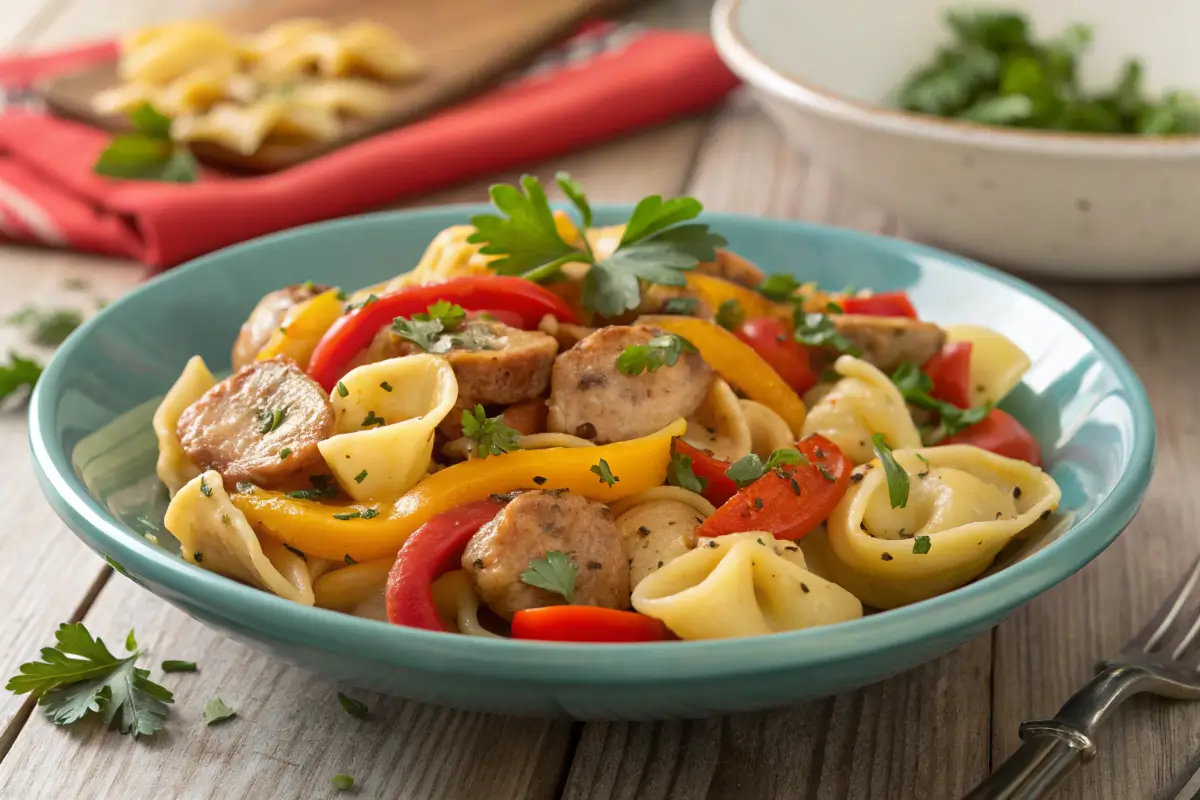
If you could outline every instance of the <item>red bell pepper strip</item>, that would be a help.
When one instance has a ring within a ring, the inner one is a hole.
[[[901,291],[874,294],[869,297],[846,297],[840,304],[845,314],[888,317],[904,317],[917,319],[917,313],[906,293]]]
[[[776,318],[760,317],[747,320],[734,332],[736,336],[755,350],[797,394],[802,394],[817,384],[820,379],[811,367],[808,348],[795,340],[792,328],[783,321]]]
[[[512,622],[512,637],[518,639],[571,642],[596,642],[623,643],[660,641],[668,637],[667,629],[660,620],[634,612],[591,606],[559,605],[520,610],[515,613]]]
[[[673,452],[689,458],[692,471],[705,484],[701,494],[715,506],[720,506],[736,494],[738,490],[736,482],[725,474],[730,466],[729,462],[719,459],[703,450],[695,447],[680,439],[676,438],[673,442]]]
[[[397,317],[407,317],[423,312],[436,301],[443,300],[460,305],[467,310],[512,312],[519,315],[524,329],[534,329],[545,315],[549,314],[564,322],[576,322],[575,313],[561,298],[535,283],[518,277],[482,275],[456,278],[440,283],[406,287],[367,303],[338,318],[320,339],[310,359],[306,374],[328,391],[332,390],[353,358],[369,344],[378,331]]]
[[[940,444],[969,444],[999,455],[1024,461],[1039,467],[1043,464],[1040,446],[1031,433],[1013,417],[1000,409],[992,409],[982,421],[943,440]]]
[[[922,369],[933,382],[932,396],[963,409],[970,408],[970,385],[969,378],[971,349],[973,345],[969,342],[952,342],[947,344],[923,365]]]
[[[483,524],[493,519],[503,506],[494,500],[488,499],[467,504],[435,516],[419,528],[405,541],[398,554],[387,581],[385,601],[388,620],[394,624],[437,631],[446,631],[435,607],[431,587],[437,578],[457,567],[468,542]]]
[[[783,466],[782,475],[774,469],[741,490],[700,525],[697,536],[712,537],[747,531],[766,531],[778,539],[797,540],[809,533],[828,516],[848,489],[853,465],[834,443],[819,434],[814,434],[799,442],[796,447],[811,463]]]

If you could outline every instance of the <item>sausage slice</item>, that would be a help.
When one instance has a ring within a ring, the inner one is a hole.
[[[331,287],[309,283],[297,284],[269,293],[262,298],[253,310],[241,328],[232,352],[232,363],[235,371],[254,361],[257,354],[283,322],[290,310],[295,306],[327,290]]]
[[[266,487],[279,484],[322,461],[317,444],[334,433],[334,414],[328,397],[322,388],[287,359],[279,358],[266,361],[255,361],[210,389],[181,415],[176,431],[183,448],[193,462],[203,470],[217,469],[231,488],[237,481],[247,481]]]
[[[620,441],[641,437],[659,430],[677,418],[689,415],[704,401],[713,380],[713,371],[697,353],[684,353],[673,366],[662,366],[657,371],[628,375],[617,370],[616,361],[626,347],[645,344],[663,332],[647,325],[605,327],[580,341],[576,346],[558,356],[553,366],[547,424],[549,431],[564,432],[601,443]]]
[[[510,620],[517,610],[566,603],[560,595],[523,583],[520,578],[533,562],[556,550],[565,553],[576,567],[573,603],[619,609],[628,608],[630,600],[630,574],[620,532],[607,506],[564,491],[531,491],[519,494],[469,541],[461,562],[481,598],[498,615]]]
[[[862,352],[861,358],[889,374],[905,361],[920,366],[942,349],[946,338],[945,332],[935,324],[914,319],[858,315],[834,315],[830,317],[840,333]],[[813,366],[818,372],[833,364],[840,353],[830,348],[813,350]]]

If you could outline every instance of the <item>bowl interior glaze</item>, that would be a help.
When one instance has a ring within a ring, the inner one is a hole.
[[[230,348],[239,326],[261,295],[286,284],[314,280],[354,289],[411,268],[435,233],[484,209],[474,205],[354,217],[279,234],[216,253],[163,275],[109,306],[68,339],[49,365],[31,401],[30,438],[43,490],[56,511],[88,546],[120,563],[134,580],[212,627],[310,670],[369,689],[461,708],[594,719],[688,717],[777,706],[862,686],[928,660],[997,624],[1010,611],[1076,571],[1107,546],[1131,519],[1148,485],[1154,461],[1155,427],[1147,398],[1135,374],[1112,344],[1068,307],[1017,279],[958,257],[907,242],[794,222],[711,214],[705,217],[742,254],[771,271],[788,271],[826,286],[908,290],[922,317],[943,323],[976,322],[1001,330],[1028,352],[1034,366],[1004,404],[1042,441],[1050,470],[1063,489],[1062,515],[1037,535],[1002,555],[1012,565],[945,596],[845,624],[751,639],[626,646],[571,645],[489,640],[412,630],[293,604],[182,562],[161,523],[167,495],[154,475],[155,441],[149,425],[153,408],[191,355],[200,353],[213,370],[228,370]],[[598,225],[627,219],[627,207],[601,207]]]

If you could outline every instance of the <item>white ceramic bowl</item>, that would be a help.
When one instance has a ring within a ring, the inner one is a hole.
[[[826,165],[850,187],[895,214],[915,237],[1006,267],[1065,278],[1120,280],[1200,275],[1200,136],[1148,137],[1072,134],[1018,130],[953,121],[887,108],[884,100],[915,66],[924,62],[949,35],[941,20],[947,9],[965,4],[940,0],[719,0],[713,10],[713,34],[719,51],[793,143]],[[1076,22],[1093,25],[1097,37],[1082,62],[1084,84],[1111,85],[1124,58],[1134,55],[1144,61],[1147,89],[1200,89],[1200,49],[1194,46],[1194,32],[1200,29],[1200,4],[1192,0],[1001,0],[1001,5],[1026,12],[1040,38]]]

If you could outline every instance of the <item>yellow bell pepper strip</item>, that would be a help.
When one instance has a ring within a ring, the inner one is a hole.
[[[642,438],[593,447],[555,448],[521,451],[462,462],[426,477],[389,507],[387,503],[339,506],[292,498],[281,492],[259,489],[231,494],[232,503],[243,513],[257,532],[273,537],[312,556],[336,560],[348,555],[361,562],[394,557],[408,536],[434,516],[465,504],[521,489],[565,489],[602,502],[612,502],[664,484],[673,438],[686,432],[686,422],[681,418],[655,433]],[[609,486],[591,469],[603,459],[617,480]]]
[[[702,358],[725,380],[749,398],[765,405],[780,415],[795,435],[799,436],[806,416],[806,408],[800,397],[754,349],[740,340],[732,333],[709,321],[685,316],[650,315],[638,318],[639,323],[656,327],[683,337],[692,343],[699,351]]]
[[[382,591],[395,559],[389,557],[350,565],[326,573],[313,582],[316,607],[350,612],[370,597],[373,592]]]
[[[736,301],[744,311],[746,318],[769,317],[791,320],[792,308],[785,304],[773,302],[758,292],[724,279],[693,271],[686,273],[687,286],[695,293],[715,312],[724,303],[730,300]]]
[[[257,353],[256,360],[268,360],[281,355],[291,358],[301,369],[305,369],[318,342],[331,325],[343,314],[343,304],[337,297],[337,291],[330,290],[297,305],[290,310],[279,329],[274,332],[268,341]]]

